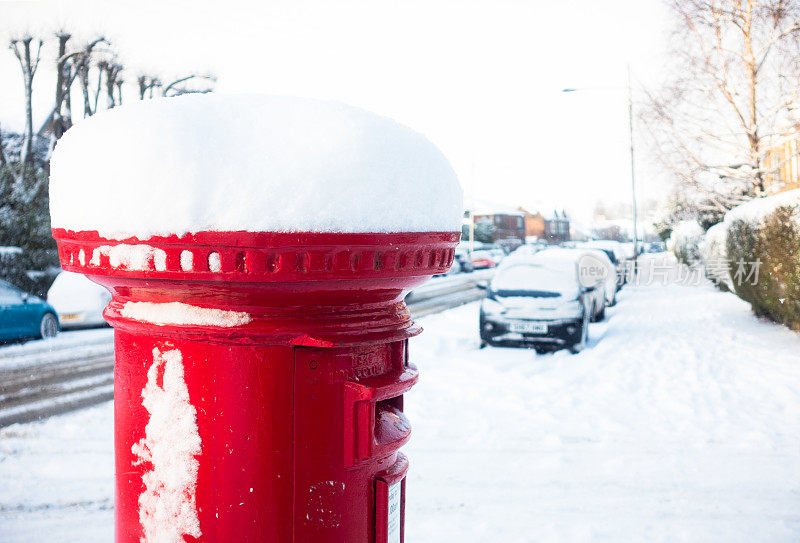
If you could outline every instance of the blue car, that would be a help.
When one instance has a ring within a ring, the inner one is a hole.
[[[11,340],[27,338],[49,338],[57,335],[60,327],[57,315],[53,307],[40,298],[22,291],[5,281],[0,280],[0,340]]]

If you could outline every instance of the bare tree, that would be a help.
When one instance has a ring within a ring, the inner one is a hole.
[[[56,60],[56,72],[57,72],[55,101],[48,115],[37,133],[37,137],[43,137],[49,128],[51,133],[51,151],[57,141],[65,131],[72,126],[71,89],[76,78],[80,78],[84,75],[88,78],[88,70],[84,71],[84,67],[88,65],[93,50],[99,43],[107,43],[104,38],[97,38],[78,50],[67,52],[66,47],[70,37],[67,32],[61,32],[56,35],[59,40],[59,54]]]
[[[168,83],[164,83],[159,77],[153,75],[141,74],[137,79],[139,99],[153,98],[156,91],[160,92],[161,96],[165,97],[169,97],[192,93],[207,93],[213,91],[213,86],[216,81],[216,76],[209,74],[191,74],[179,77]]]
[[[98,67],[103,73],[105,78],[106,104],[109,109],[115,107],[117,104],[117,100],[118,80],[120,88],[122,83],[122,79],[120,75],[123,70],[123,66],[116,60],[111,60],[109,61],[101,61],[98,63]]]
[[[216,83],[216,76],[209,74],[191,74],[186,76],[180,77],[174,80],[170,83],[163,86],[162,96],[166,97],[192,93],[207,93],[212,92],[214,83]],[[199,86],[189,86],[190,83],[199,84]]]
[[[100,94],[102,89],[103,77],[108,61],[104,60],[100,60],[95,63],[93,62],[98,52],[96,46],[101,43],[108,45],[108,42],[103,38],[99,38],[87,46],[80,58],[77,69],[78,78],[80,83],[83,99],[83,112],[84,118],[93,115],[97,110]],[[90,79],[93,63],[96,67],[97,77],[93,93]]]
[[[25,99],[25,115],[26,122],[25,127],[24,140],[20,154],[20,163],[23,170],[33,162],[33,138],[32,87],[35,74],[39,64],[43,41],[39,39],[34,42],[34,38],[30,35],[10,40],[10,47],[18,60],[23,76]]]
[[[92,100],[90,85],[90,71],[95,53],[99,45],[109,45],[109,42],[103,37],[98,37],[90,42],[80,50],[72,53],[75,57],[74,61],[75,67],[72,77],[78,79],[81,88],[83,99],[83,117],[91,116],[94,112],[93,101],[96,105],[96,99]]]
[[[90,53],[81,58],[76,69],[82,93],[83,101],[83,114],[84,118],[92,115],[93,113],[92,105],[90,96],[89,75],[91,63],[91,53]]]
[[[67,106],[71,107],[71,102],[65,99],[69,96],[71,79],[72,67],[67,56],[67,43],[71,38],[71,34],[61,31],[56,34],[58,41],[58,54],[56,64],[56,88],[53,112],[51,118],[53,138],[56,140],[69,128],[68,123],[71,122],[71,112]]]
[[[794,137],[798,120],[793,111],[800,97],[800,5],[794,0],[668,0],[668,4],[677,21],[672,39],[674,64],[662,89],[648,92],[649,104],[642,116],[654,144],[655,154],[681,185],[698,196],[703,205],[723,211],[764,191],[766,178],[775,171],[765,166],[765,158],[770,149],[787,137]]]
[[[102,88],[103,76],[108,62],[104,60],[97,61],[97,78],[93,101],[90,114],[97,111],[100,96]]]
[[[0,167],[5,167],[8,163],[5,154],[4,148],[2,130],[0,126]]]
[[[69,66],[68,79],[66,82],[66,87],[63,96],[63,102],[64,100],[62,119],[63,119],[64,132],[73,126],[72,117],[72,105],[71,94],[72,84],[75,78],[76,72],[72,63]]]
[[[158,77],[143,74],[138,76],[137,80],[139,95],[139,100],[144,100],[146,97],[153,98],[154,89],[161,87],[162,85]]]
[[[115,81],[116,89],[117,93],[116,94],[116,101],[117,105],[123,105],[123,95],[122,91],[124,79],[118,75]]]

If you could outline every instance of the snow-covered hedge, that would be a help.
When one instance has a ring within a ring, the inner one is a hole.
[[[760,316],[765,316],[800,331],[800,189],[753,200],[728,212],[723,223],[729,272],[733,288],[737,295],[751,304],[753,311]]]
[[[701,260],[700,250],[699,246],[703,239],[704,233],[702,226],[694,220],[684,220],[676,224],[668,241],[668,249],[673,252],[679,261],[687,265],[693,265]]]
[[[704,266],[706,276],[716,285],[724,290],[734,291],[730,273],[729,262],[727,256],[727,225],[724,223],[719,223],[709,228],[700,244],[700,252],[701,260]]]

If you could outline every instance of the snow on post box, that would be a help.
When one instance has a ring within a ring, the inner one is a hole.
[[[79,123],[61,138],[52,157],[50,189],[52,226],[63,268],[86,276],[109,289],[113,297],[103,315],[115,328],[116,540],[121,543],[145,541],[263,541],[397,543],[403,539],[407,460],[398,449],[410,438],[410,425],[403,411],[403,395],[417,381],[417,369],[409,360],[407,339],[418,332],[403,302],[404,293],[451,266],[460,232],[462,198],[457,179],[444,156],[422,136],[393,121],[343,104],[285,97],[204,95],[147,101],[106,111]]]

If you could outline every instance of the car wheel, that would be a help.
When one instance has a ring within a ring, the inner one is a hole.
[[[605,315],[606,307],[604,306],[601,311],[597,314],[595,318],[595,322],[599,322],[604,320],[605,319]]]
[[[569,351],[574,354],[578,353],[584,349],[588,341],[589,317],[587,313],[583,319],[581,323],[580,334],[580,340],[569,347]]]
[[[534,348],[536,353],[540,355],[546,354],[551,351],[550,350],[550,349],[544,346],[535,346]]]
[[[47,313],[41,318],[39,329],[39,337],[45,339],[54,337],[58,334],[59,328],[57,318],[51,313]]]

